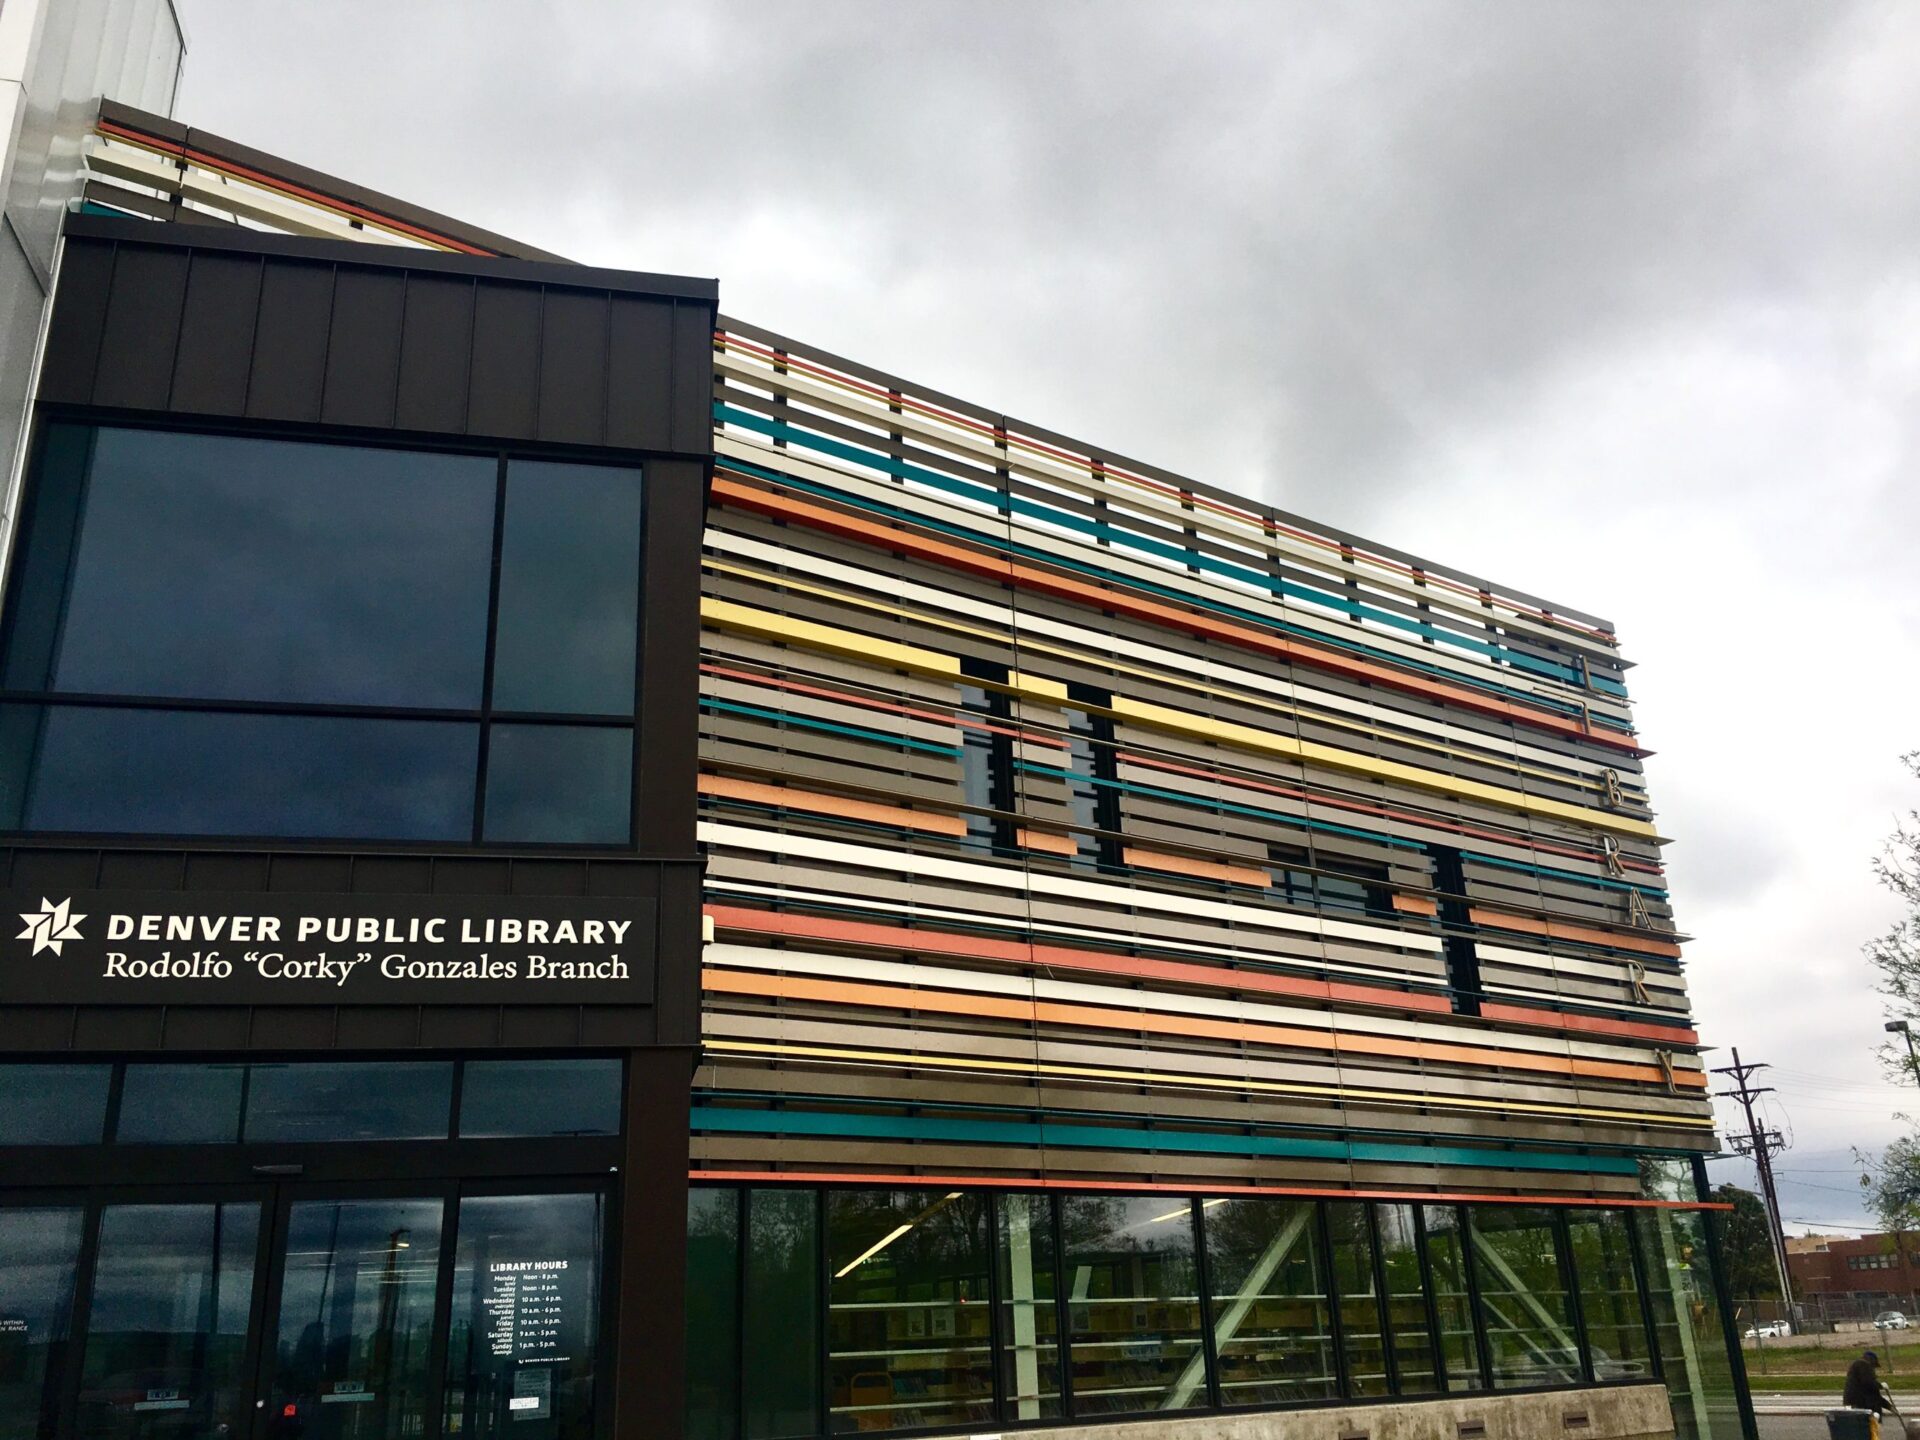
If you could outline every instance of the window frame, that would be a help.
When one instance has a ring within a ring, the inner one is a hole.
[[[1205,1372],[1199,1391],[1206,1400],[1176,1412],[1185,1416],[1249,1417],[1261,1414],[1523,1395],[1665,1383],[1636,1221],[1629,1219],[1630,1250],[1643,1335],[1652,1359],[1646,1376],[1609,1380],[1595,1378],[1583,1318],[1575,1319],[1580,1374],[1565,1384],[1496,1387],[1477,1281],[1473,1211],[1543,1209],[1555,1238],[1560,1283],[1577,1278],[1566,1232],[1570,1216],[1605,1209],[1632,1216],[1632,1207],[1603,1202],[1575,1207],[1528,1200],[1511,1204],[1441,1201],[1410,1195],[1387,1199],[1271,1192],[1272,1197],[1312,1206],[1310,1223],[1325,1261],[1323,1280],[1338,1393],[1331,1398],[1273,1404],[1224,1405],[1219,1388],[1215,1297],[1207,1260],[1208,1191],[1150,1196],[1127,1190],[1037,1188],[1018,1185],[957,1188],[983,1198],[992,1254],[986,1303],[991,1307],[993,1427],[1012,1433],[1086,1424],[1126,1423],[1159,1410],[1084,1413],[1075,1396],[1069,1287],[1064,1278],[1063,1202],[1072,1193],[1120,1199],[1148,1198],[1189,1208]],[[1004,1325],[1005,1290],[998,1251],[1003,1206],[1013,1197],[1041,1198],[1054,1260],[1055,1359],[1059,1369],[1060,1415],[1020,1420],[1006,1380],[1011,1349]],[[819,1341],[813,1365],[815,1429],[791,1440],[815,1440],[845,1432],[833,1430],[828,1335],[831,1274],[825,1225],[827,1196],[837,1190],[899,1191],[898,1177],[875,1176],[868,1186],[810,1184],[758,1175],[735,1183],[711,1178],[690,1184],[689,1193],[716,1192],[732,1196],[737,1241],[732,1282],[735,1302],[726,1350],[736,1378],[732,1408],[718,1413],[726,1440],[746,1440],[744,1387],[736,1379],[752,1361],[754,1346],[741,1299],[747,1290],[751,1196],[772,1190],[805,1195],[813,1218],[815,1278],[814,1321]],[[1359,1203],[1368,1240],[1390,1382],[1385,1395],[1352,1395],[1329,1232],[1330,1203]],[[1378,1204],[1411,1205],[1428,1334],[1441,1389],[1409,1391],[1399,1382],[1379,1232]],[[1457,1390],[1448,1385],[1426,1243],[1428,1203],[1456,1210],[1459,1257],[1478,1353],[1479,1389]],[[893,1438],[967,1433],[980,1427],[971,1425],[861,1431]]]
[[[340,448],[491,458],[495,465],[489,578],[480,704],[467,708],[235,700],[14,689],[0,684],[0,706],[29,706],[452,722],[473,725],[477,729],[470,824],[465,837],[434,839],[381,837],[0,828],[0,841],[140,847],[339,849],[344,846],[371,853],[480,852],[491,854],[631,854],[644,848],[642,809],[639,800],[649,694],[646,681],[650,587],[649,549],[654,508],[648,474],[655,453],[598,449],[556,450],[532,443],[275,423],[253,423],[145,412],[133,413],[43,403],[37,407],[19,485],[16,519],[0,557],[0,647],[7,647],[25,573],[25,546],[42,499],[40,475],[55,427],[169,432],[223,439],[278,441]],[[509,471],[516,461],[628,470],[641,476],[640,529],[635,541],[639,561],[634,664],[634,708],[632,714],[565,714],[497,708],[492,704]],[[491,732],[494,723],[629,731],[627,832],[620,842],[488,839],[484,832]]]

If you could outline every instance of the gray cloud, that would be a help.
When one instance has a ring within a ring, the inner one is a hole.
[[[1917,802],[1892,757],[1920,744],[1920,599],[1913,558],[1920,533],[1920,179],[1910,160],[1920,127],[1920,10],[1893,3],[1623,5],[1555,0],[1164,5],[1113,0],[569,3],[193,0],[184,119],[587,261],[721,276],[727,311],[1070,433],[1613,617],[1622,622],[1674,862],[1675,892],[1706,1037],[1819,1078],[1827,1101],[1856,1083],[1865,1101],[1809,1108],[1800,1128],[1842,1148],[1894,1124],[1869,1048],[1875,1006],[1857,948],[1889,915],[1864,867],[1897,804]]]

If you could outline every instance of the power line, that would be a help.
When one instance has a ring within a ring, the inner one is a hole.
[[[1731,1137],[1735,1151],[1753,1156],[1765,1207],[1783,1301],[1798,1321],[1798,1316],[1794,1309],[1784,1232],[1771,1161],[1772,1154],[1787,1147],[1778,1129],[1764,1130],[1754,1106],[1763,1095],[1774,1093],[1774,1087],[1752,1087],[1749,1082],[1752,1076],[1769,1067],[1764,1062],[1743,1065],[1735,1046],[1731,1051],[1733,1065],[1714,1068],[1712,1073],[1733,1076],[1736,1088],[1716,1095],[1738,1100],[1747,1121],[1748,1135]]]

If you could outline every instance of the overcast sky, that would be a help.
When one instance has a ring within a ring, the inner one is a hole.
[[[1920,746],[1920,165],[1920,7],[1897,3],[1181,3],[598,3],[180,0],[191,42],[179,118],[586,262],[721,277],[723,310],[1055,429],[1614,619],[1625,645],[1677,902],[1705,1040],[1776,1065],[1791,1221],[1861,1222],[1849,1147],[1883,1143],[1918,1097],[1883,1083],[1873,1056],[1884,1017],[1859,946],[1895,913],[1867,868],[1898,810],[1920,801],[1896,757]]]

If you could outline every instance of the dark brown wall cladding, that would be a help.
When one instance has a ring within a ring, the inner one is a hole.
[[[76,216],[67,222],[67,242],[40,392],[43,403],[169,414],[675,454],[704,459],[711,454],[711,349],[718,286],[708,280],[282,236],[204,226]]]
[[[269,1005],[0,1005],[0,1053],[64,1051],[255,1051],[691,1046],[698,1037],[699,862],[695,860],[350,853],[289,850],[114,849],[21,844],[0,848],[0,873],[16,893],[81,894],[100,890],[273,895],[417,895],[461,897],[639,899],[653,902],[659,960],[646,1004]]]

